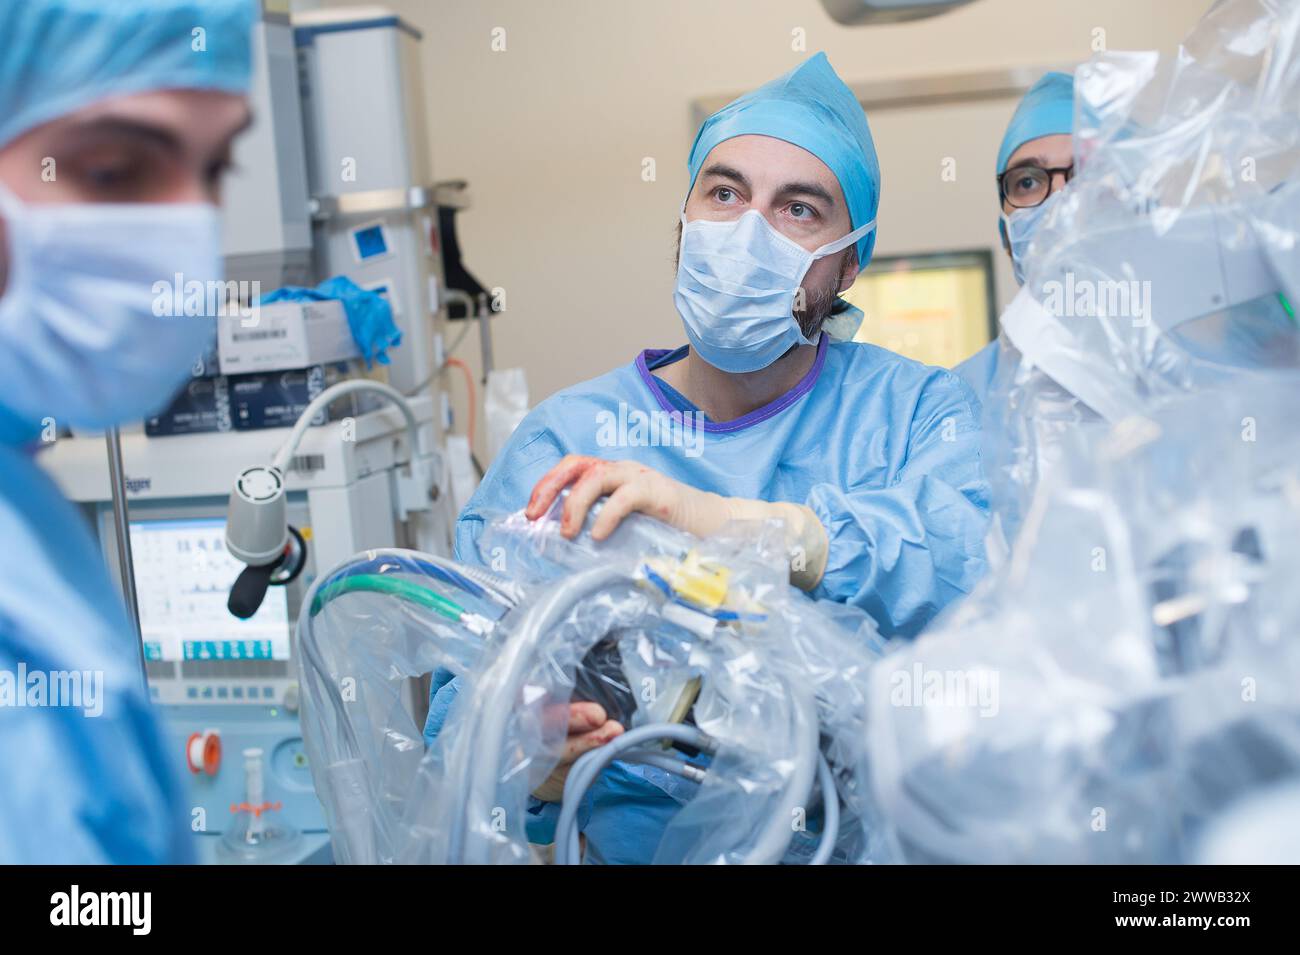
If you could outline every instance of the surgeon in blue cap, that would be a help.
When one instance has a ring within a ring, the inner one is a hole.
[[[0,543],[0,863],[157,863],[189,860],[189,817],[177,771],[179,754],[167,752],[142,682],[135,636],[87,524],[38,466],[38,458],[64,428],[95,429],[139,419],[165,405],[215,334],[212,317],[159,315],[155,284],[221,279],[220,227],[216,205],[233,138],[247,124],[251,29],[256,13],[252,0],[5,0],[0,3]]]
[[[577,535],[597,498],[608,498],[591,531],[601,540],[631,511],[645,512],[695,534],[709,534],[733,518],[778,518],[787,530],[792,582],[815,596],[857,605],[872,614],[886,635],[913,635],[950,601],[970,590],[983,571],[987,489],[978,460],[977,402],[960,377],[867,344],[831,340],[827,326],[854,322],[839,297],[868,263],[875,243],[880,173],[866,116],[822,53],[725,107],[702,124],[689,155],[689,188],[680,212],[680,241],[674,302],[689,344],[642,351],[630,364],[544,400],[519,426],[457,521],[458,558],[480,562],[479,537],[490,514],[525,507],[533,520],[545,513],[566,487],[561,532]],[[696,785],[652,767],[619,762],[592,788],[579,814],[589,862],[651,862],[664,827]],[[565,774],[573,759],[624,731],[595,703],[571,706],[567,748],[555,773],[536,790],[529,831],[534,842],[548,842]],[[459,683],[443,671],[436,679],[427,735],[437,734]]]
[[[1050,201],[1073,176],[1073,145],[1074,81],[1072,75],[1050,71],[1037,81],[1026,94],[1014,113],[998,151],[996,172],[1001,207],[999,230],[1004,247],[1011,259],[1017,283],[1024,283],[1024,259],[1037,226],[1050,205]],[[954,369],[972,388],[983,404],[998,366],[999,346],[996,339]]]

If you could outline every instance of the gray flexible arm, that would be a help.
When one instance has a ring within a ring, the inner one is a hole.
[[[820,784],[824,809],[823,830],[817,850],[809,861],[809,865],[825,865],[832,855],[839,831],[840,806],[834,779],[828,762],[823,754],[818,753],[818,776]]]
[[[545,644],[544,637],[560,626],[575,606],[598,593],[616,589],[634,591],[636,587],[623,570],[602,565],[566,577],[529,608],[480,679],[475,683],[476,707],[483,717],[472,745],[458,745],[454,765],[448,765],[449,774],[467,781],[465,787],[457,793],[463,801],[453,809],[448,861],[475,864],[491,864],[491,842],[481,839],[464,841],[464,834],[472,829],[475,820],[491,819],[495,808],[507,731],[523,681],[535,660],[535,652]]]
[[[699,783],[703,781],[707,773],[704,767],[697,766],[672,756],[661,750],[636,750],[623,753],[624,762],[632,762],[654,766],[660,769],[683,777],[693,782]]]
[[[609,743],[580,757],[571,768],[565,783],[561,813],[555,830],[556,865],[578,864],[580,853],[576,821],[578,809],[587,790],[604,769],[625,751],[647,743],[668,740],[682,743],[710,752],[716,750],[716,742],[697,728],[680,724],[663,723],[644,726],[628,731]]]

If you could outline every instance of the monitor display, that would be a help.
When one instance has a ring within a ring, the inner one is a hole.
[[[225,551],[225,521],[223,517],[132,521],[130,531],[136,585],[146,659],[164,661],[209,660],[289,660],[291,624],[285,587],[270,587],[258,612],[246,621],[232,616],[226,605],[230,588],[245,566]]]
[[[996,318],[993,291],[992,259],[986,250],[874,258],[843,297],[864,312],[864,318],[854,340],[875,344],[930,365],[952,367],[969,357],[991,340]]]

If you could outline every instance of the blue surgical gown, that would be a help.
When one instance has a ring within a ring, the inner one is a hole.
[[[100,551],[82,516],[36,464],[33,437],[0,405],[0,643],[0,863],[167,863],[192,861],[176,769],[165,758],[163,738],[141,684],[138,650],[119,595],[109,579]],[[52,674],[88,673],[91,692],[80,697],[80,706],[18,705],[17,692],[26,703],[43,702],[40,688]]]
[[[488,514],[524,507],[536,482],[567,453],[635,460],[694,487],[730,496],[807,504],[829,532],[829,553],[824,578],[813,595],[856,605],[869,612],[885,635],[913,636],[948,603],[969,591],[985,570],[983,539],[987,523],[988,489],[979,463],[979,402],[957,374],[917,363],[870,344],[833,342],[823,334],[812,369],[789,393],[735,421],[705,423],[699,449],[636,427],[647,413],[690,410],[689,404],[652,372],[685,356],[686,349],[645,351],[630,365],[556,394],[536,407],[517,428],[457,521],[457,559],[485,564],[476,546]],[[664,827],[696,786],[653,767],[617,763],[594,784],[579,814],[591,862],[650,863]],[[444,671],[436,678],[426,738],[432,740],[440,730],[460,681]],[[549,842],[559,806],[533,802],[528,829],[531,841]]]
[[[970,387],[981,404],[985,403],[998,366],[999,348],[996,338],[953,369]]]

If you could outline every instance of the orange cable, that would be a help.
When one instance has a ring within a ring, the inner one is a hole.
[[[459,368],[464,375],[467,387],[469,408],[469,423],[467,431],[467,435],[471,451],[473,452],[476,421],[476,393],[472,374],[467,364],[461,359],[449,356],[445,361],[445,365]]]

